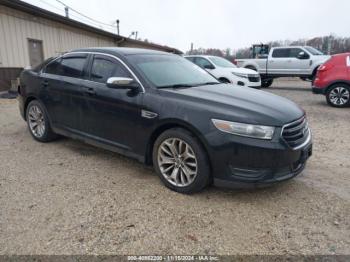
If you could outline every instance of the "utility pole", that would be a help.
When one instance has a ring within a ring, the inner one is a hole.
[[[117,28],[117,35],[120,35],[119,26],[119,21],[120,23],[119,19],[116,20]]]
[[[328,48],[327,52],[328,50],[328,55],[332,54],[331,53],[332,47],[332,35],[330,35],[328,39]]]
[[[191,43],[190,54],[191,56],[192,54],[194,45],[195,44]]]
[[[138,31],[136,31],[135,34],[135,40],[137,40],[138,36]]]
[[[135,32],[133,30],[130,35],[127,37],[130,38],[135,35]]]
[[[65,14],[66,18],[69,18],[69,10],[68,6],[65,6]]]

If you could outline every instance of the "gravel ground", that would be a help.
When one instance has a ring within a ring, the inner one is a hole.
[[[16,100],[0,99],[0,254],[234,254],[350,254],[350,164],[349,160],[350,130],[350,109],[335,109],[327,106],[324,97],[312,95],[306,83],[292,81],[275,82],[268,91],[287,97],[297,102],[306,110],[314,135],[314,154],[304,172],[295,179],[270,188],[253,191],[236,191],[211,188],[192,196],[177,194],[165,188],[152,170],[131,159],[65,138],[49,144],[36,143],[28,133],[25,122],[20,118]]]

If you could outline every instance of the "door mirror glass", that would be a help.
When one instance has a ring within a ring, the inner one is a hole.
[[[302,51],[298,53],[297,58],[300,59],[309,59],[309,55],[303,51]]]
[[[107,83],[106,83],[109,88],[122,89],[131,89],[135,90],[139,88],[139,84],[131,78],[121,77],[110,77],[109,79],[108,77]]]

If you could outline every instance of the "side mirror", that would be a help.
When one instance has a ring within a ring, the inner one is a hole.
[[[123,89],[128,89],[135,90],[139,89],[139,84],[131,78],[121,77],[109,77],[106,84],[108,88]]]
[[[204,65],[204,69],[208,69],[211,70],[216,68],[212,65],[206,64],[208,65]]]
[[[309,57],[309,55],[303,51],[301,51],[297,56],[298,59],[308,59]]]

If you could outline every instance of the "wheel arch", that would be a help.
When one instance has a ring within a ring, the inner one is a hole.
[[[27,121],[27,119],[25,118],[27,118],[26,114],[28,105],[29,105],[29,103],[35,100],[41,101],[37,98],[37,97],[33,95],[29,95],[25,100],[24,106],[23,111],[24,109],[24,120]]]
[[[183,121],[179,120],[175,120],[171,119],[172,120],[167,120],[163,122],[155,128],[151,134],[146,147],[145,158],[145,162],[147,165],[151,165],[153,160],[152,157],[153,148],[156,140],[161,134],[170,129],[177,128],[181,128],[186,130],[195,136],[199,141],[206,153],[208,158],[210,158],[209,152],[208,150],[208,146],[205,141],[201,134],[196,128],[189,124]],[[211,169],[211,163],[210,165],[209,163],[210,167]]]
[[[318,65],[316,65],[312,72],[312,73],[311,77],[315,77],[317,73],[318,68],[322,65],[320,64]]]
[[[257,67],[251,64],[248,64],[243,67],[246,69],[250,69],[255,71],[258,72],[258,69],[256,68]]]
[[[350,81],[346,80],[336,80],[338,81],[331,82],[327,87],[325,90],[325,94],[327,94],[332,87],[339,84],[342,84],[347,86],[350,87]]]

